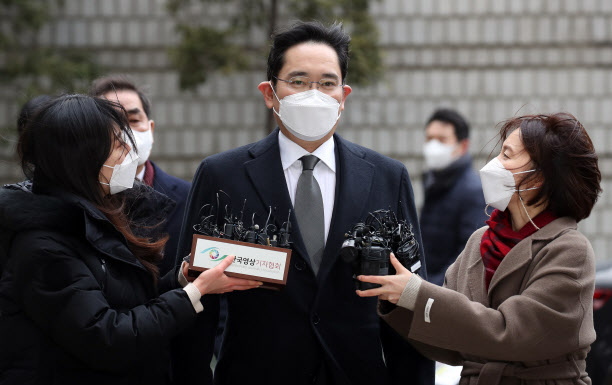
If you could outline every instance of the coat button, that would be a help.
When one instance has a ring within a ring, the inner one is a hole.
[[[314,325],[315,325],[319,324],[320,320],[320,319],[317,313],[314,313],[312,317],[312,321]]]
[[[304,270],[305,266],[305,263],[302,261],[296,261],[296,263],[294,265],[297,270],[300,271]]]

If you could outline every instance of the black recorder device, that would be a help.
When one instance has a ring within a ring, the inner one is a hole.
[[[274,224],[273,215],[274,210],[270,206],[266,222],[261,226],[255,222],[256,213],[252,213],[250,225],[244,223],[243,219],[246,202],[245,198],[239,216],[233,214],[231,204],[231,199],[224,191],[220,190],[216,195],[217,200],[216,205],[212,204],[206,204],[200,208],[199,216],[199,222],[193,225],[193,229],[200,234],[212,237],[226,239],[259,245],[291,249],[291,225],[290,220],[291,210],[289,210],[287,219],[279,228]],[[224,205],[220,201],[220,197],[219,193],[224,194],[229,203]],[[220,220],[220,209],[223,205],[223,221]]]
[[[396,272],[390,262],[390,255],[392,251],[400,263],[412,272],[418,274],[421,267],[419,245],[415,238],[412,225],[403,219],[399,220],[392,210],[378,210],[369,213],[364,222],[357,223],[345,235],[346,240],[344,241],[340,251],[340,256],[342,260],[352,265],[353,275],[356,289],[364,290],[381,287],[377,284],[358,281],[356,277],[360,275],[392,275]]]

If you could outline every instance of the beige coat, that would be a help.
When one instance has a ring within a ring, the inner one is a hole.
[[[593,325],[594,253],[589,242],[577,229],[575,220],[565,217],[554,221],[516,245],[502,261],[492,279],[488,293],[485,288],[484,270],[479,247],[486,227],[477,230],[470,238],[464,250],[446,273],[445,288],[423,281],[418,294],[414,312],[397,306],[389,312],[381,301],[381,317],[429,358],[453,365],[463,365],[461,384],[592,384],[585,370],[585,358],[595,337]]]

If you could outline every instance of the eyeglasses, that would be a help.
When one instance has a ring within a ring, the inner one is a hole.
[[[343,85],[341,84],[338,79],[330,78],[324,78],[317,82],[311,81],[309,77],[303,76],[294,76],[288,80],[277,78],[279,77],[274,76],[274,78],[280,81],[287,83],[290,88],[296,91],[306,91],[310,89],[312,84],[316,84],[318,89],[320,89],[326,92],[332,92],[336,90]]]

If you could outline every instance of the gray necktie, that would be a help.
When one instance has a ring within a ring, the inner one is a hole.
[[[312,267],[315,275],[318,273],[322,258],[325,245],[324,232],[324,212],[322,196],[319,185],[313,175],[313,169],[320,159],[313,155],[307,155],[300,158],[304,169],[298,180],[294,205],[295,213],[300,231],[310,258]]]

